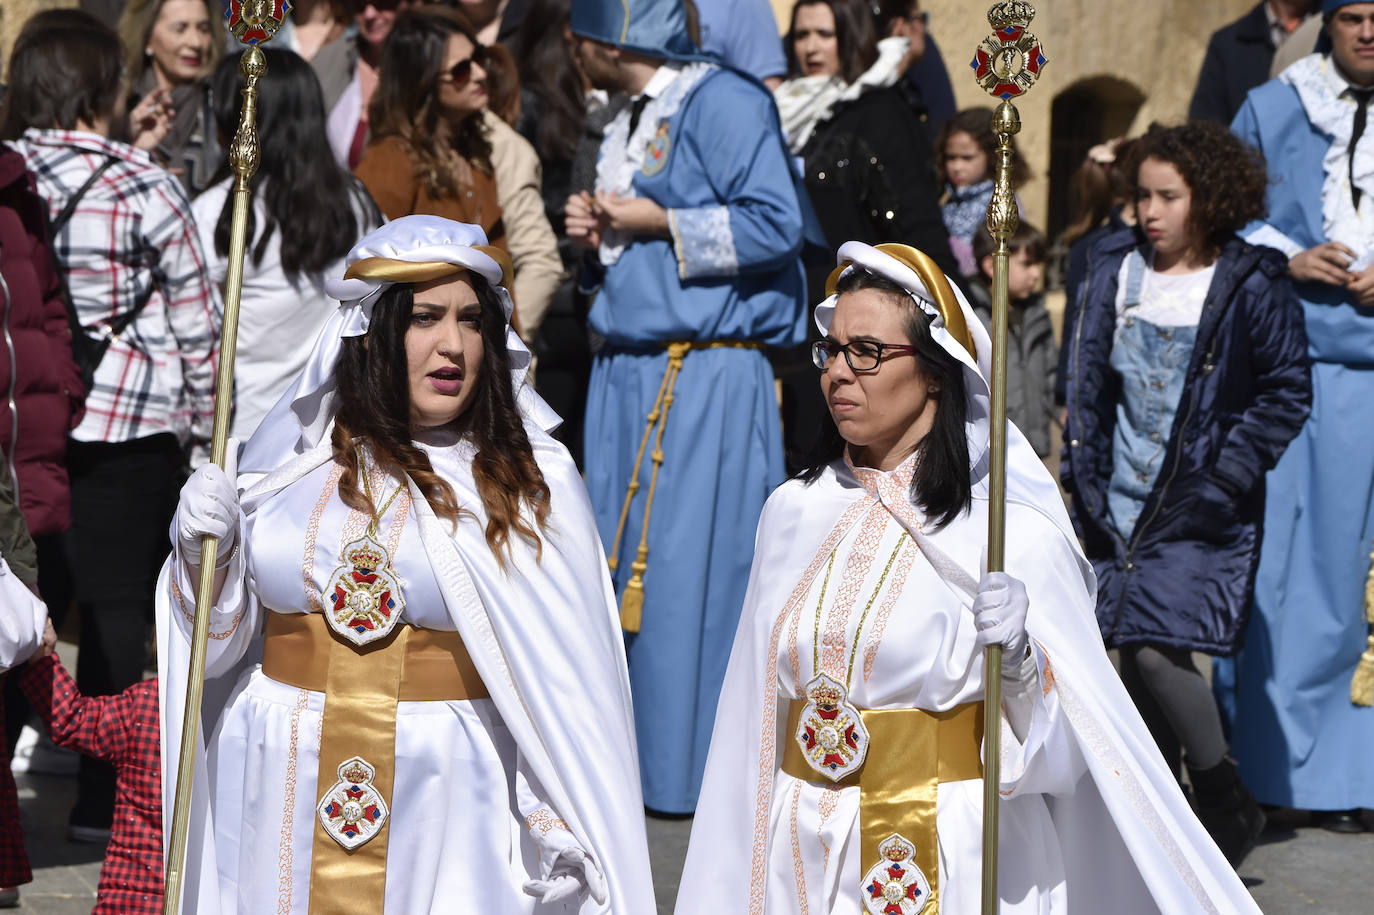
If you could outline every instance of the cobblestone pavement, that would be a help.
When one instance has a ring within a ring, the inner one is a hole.
[[[1374,862],[1374,832],[1353,836],[1337,835],[1306,826],[1305,815],[1290,811],[1279,811],[1264,840],[1242,867],[1242,875],[1266,915],[1353,915],[1371,911],[1367,890],[1369,869]],[[88,914],[93,906],[102,850],[97,846],[67,842],[65,835],[66,816],[74,794],[74,778],[24,775],[17,777],[26,838],[35,873],[35,881],[22,889],[22,911],[55,915]],[[649,819],[648,824],[660,913],[671,913],[691,825],[690,820]],[[1365,818],[1374,826],[1374,816]]]

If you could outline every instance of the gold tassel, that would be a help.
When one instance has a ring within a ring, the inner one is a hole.
[[[1351,702],[1358,706],[1374,706],[1374,632],[1370,632],[1366,640],[1366,648],[1362,654],[1352,678],[1350,689]],[[1374,627],[1374,552],[1371,552],[1371,570],[1366,582],[1364,606],[1366,622]]]
[[[621,629],[629,633],[636,633],[640,631],[642,619],[642,610],[644,598],[643,577],[647,564],[640,561],[632,562],[633,573],[622,592],[621,601]]]

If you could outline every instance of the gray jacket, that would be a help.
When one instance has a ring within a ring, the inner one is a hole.
[[[1050,425],[1054,416],[1054,380],[1057,368],[1057,352],[1050,315],[1044,303],[1043,294],[1036,294],[1022,303],[1012,302],[1008,323],[1007,400],[1008,417],[1025,435],[1037,454],[1043,458],[1050,454]],[[970,303],[977,316],[991,332],[991,299],[987,286],[971,281],[968,285]]]

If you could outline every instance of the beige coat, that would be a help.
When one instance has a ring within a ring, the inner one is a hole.
[[[519,317],[522,336],[528,344],[533,340],[561,280],[563,269],[557,246],[557,239],[545,212],[542,194],[542,167],[536,151],[528,141],[498,116],[486,109],[483,115],[492,149],[491,157],[506,231],[506,240],[515,273],[513,295]]]

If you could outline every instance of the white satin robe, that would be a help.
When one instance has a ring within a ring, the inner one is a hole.
[[[915,708],[941,712],[983,698],[983,653],[975,644],[972,616],[944,585],[915,542],[880,504],[841,540],[824,599],[822,643],[839,644],[841,651],[822,656],[821,669],[843,682],[850,655],[854,657],[849,696],[856,708]],[[766,912],[817,915],[857,915],[863,911],[859,893],[863,877],[877,861],[860,861],[859,789],[799,780],[778,770],[772,797]],[[1031,727],[1023,744],[1004,726],[1002,788],[1007,799],[1000,817],[1001,840],[1010,852],[1000,867],[1000,881],[1020,888],[999,909],[1004,913],[1045,913],[1062,909],[1064,870],[1049,814],[1040,792],[1070,790],[1083,771],[1083,763],[1064,736],[1057,697],[1041,693],[1037,681],[1028,684]],[[977,779],[938,785],[939,909],[945,915],[979,912],[980,897],[982,781]],[[787,621],[778,651],[779,718],[785,718],[786,702],[801,698],[813,672],[817,610],[825,578],[823,570]],[[871,556],[848,589],[847,563],[855,552]],[[882,573],[901,536],[902,546],[885,579]],[[876,548],[855,544],[881,532]],[[876,593],[861,632],[856,635],[865,607]]]
[[[543,801],[536,777],[523,768],[515,741],[491,700],[398,702],[394,786],[389,808],[385,911],[390,915],[454,912],[459,901],[481,897],[483,911],[524,915],[578,910],[574,906],[541,906],[521,889],[524,881],[541,877],[541,853],[526,826],[526,816],[539,828],[562,818]],[[207,768],[213,804],[222,915],[308,912],[320,738],[325,695],[272,680],[256,664],[242,674],[207,746]],[[244,521],[245,546],[235,559],[217,610],[217,619],[235,621],[212,631],[207,658],[207,679],[234,670],[260,628],[265,610],[306,613],[339,563],[343,539],[357,539],[365,518],[342,503],[335,483],[319,517],[313,549],[307,554],[307,530],[334,465],[326,462],[258,506]],[[401,497],[389,507],[377,526],[380,542],[389,543],[399,513],[405,514],[391,562],[402,583],[403,621],[425,629],[455,630],[422,542],[415,514]],[[397,478],[371,475],[375,502],[384,503],[398,486]],[[188,640],[192,623],[186,612],[171,613]],[[181,594],[195,593],[178,563]],[[350,535],[340,536],[350,518]]]

